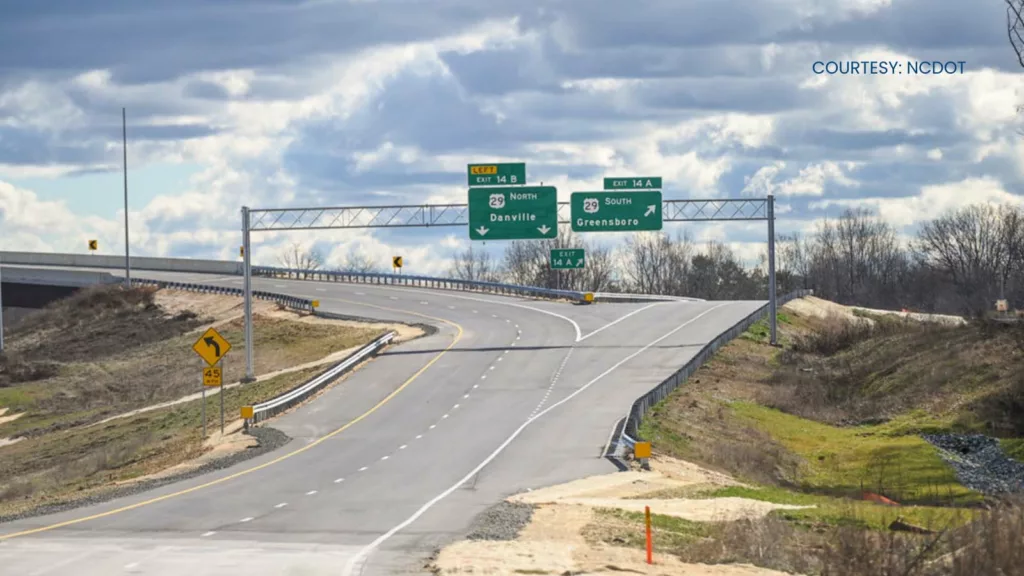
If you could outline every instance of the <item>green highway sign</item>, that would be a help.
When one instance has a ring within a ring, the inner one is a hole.
[[[608,232],[653,231],[662,230],[662,196],[660,190],[650,192],[573,192],[570,202],[572,230],[576,232]]]
[[[488,164],[468,164],[468,180],[469,186],[493,186],[524,185],[526,181],[526,163],[492,163]]]
[[[604,178],[604,190],[624,190],[639,189],[662,190],[662,177],[630,177],[628,178]]]
[[[584,249],[552,249],[550,252],[550,267],[553,269],[581,269],[585,268],[585,253]]]
[[[469,188],[469,218],[470,240],[548,239],[557,237],[558,216],[557,191],[554,186],[525,186],[521,187],[487,188]]]

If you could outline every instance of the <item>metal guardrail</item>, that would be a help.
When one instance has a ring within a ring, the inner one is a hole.
[[[562,290],[503,283],[387,273],[336,271],[311,271],[276,267],[252,266],[252,276],[318,281],[407,286],[499,294],[556,300],[567,300],[577,302],[586,302],[586,292],[569,290]],[[629,294],[594,292],[594,301],[625,302],[672,301],[701,301],[693,298],[658,295]]]
[[[242,289],[193,283],[187,283],[139,278],[132,278],[132,284],[142,286],[153,286],[164,288],[206,293],[229,295],[240,297],[244,295]],[[262,291],[253,291],[253,298],[271,301],[290,308],[306,312],[314,313],[313,300],[275,293]]]
[[[300,403],[351,369],[360,362],[376,354],[396,337],[397,333],[392,331],[381,336],[313,379],[291,390],[272,399],[243,409],[244,415],[247,408],[251,409],[251,417],[247,417],[245,421],[246,427],[270,418]]]
[[[758,321],[766,317],[769,312],[769,305],[765,304],[716,337],[706,345],[682,367],[632,404],[628,414],[617,426],[612,440],[609,444],[610,450],[606,456],[613,460],[621,468],[626,468],[623,458],[622,450],[639,439],[639,426],[642,419],[651,408],[663,400],[673,391],[681,385],[713,356],[717,350],[737,337]],[[798,290],[778,298],[777,306],[781,306],[794,299],[812,295],[814,290]]]

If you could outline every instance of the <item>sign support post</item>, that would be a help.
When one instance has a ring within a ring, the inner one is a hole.
[[[205,380],[202,370],[201,372],[202,398],[202,411],[203,431],[203,435],[204,441],[207,437],[207,429],[206,406],[206,389]]]
[[[220,405],[221,435],[224,436],[224,399],[225,391],[222,376],[221,382],[219,387]],[[223,374],[223,365],[224,363],[223,358],[218,362],[218,364],[221,370],[221,374]]]

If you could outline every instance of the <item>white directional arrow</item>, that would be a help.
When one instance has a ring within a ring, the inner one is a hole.
[[[547,234],[551,229],[545,225],[542,226],[537,229],[542,233],[540,234]]]
[[[583,259],[579,259],[577,262],[577,266],[580,267],[582,266],[584,261]]]
[[[475,230],[479,233],[478,234],[482,236],[486,235],[489,230],[486,227],[482,226]]]
[[[657,207],[657,205],[649,205],[644,215],[645,217],[648,216],[652,215],[655,211]]]

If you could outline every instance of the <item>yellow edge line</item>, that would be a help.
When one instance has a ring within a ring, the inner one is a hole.
[[[51,530],[110,516],[181,496],[235,479],[278,463],[304,452],[337,435],[369,416],[391,400],[457,344],[463,335],[463,328],[457,323],[444,319],[410,311],[385,307],[340,299],[332,299],[341,302],[417,316],[441,322],[452,326],[457,329],[457,334],[450,344],[390,394],[364,413],[337,429],[311,443],[266,463],[190,488],[105,512],[37,528],[0,536],[0,541]]]

